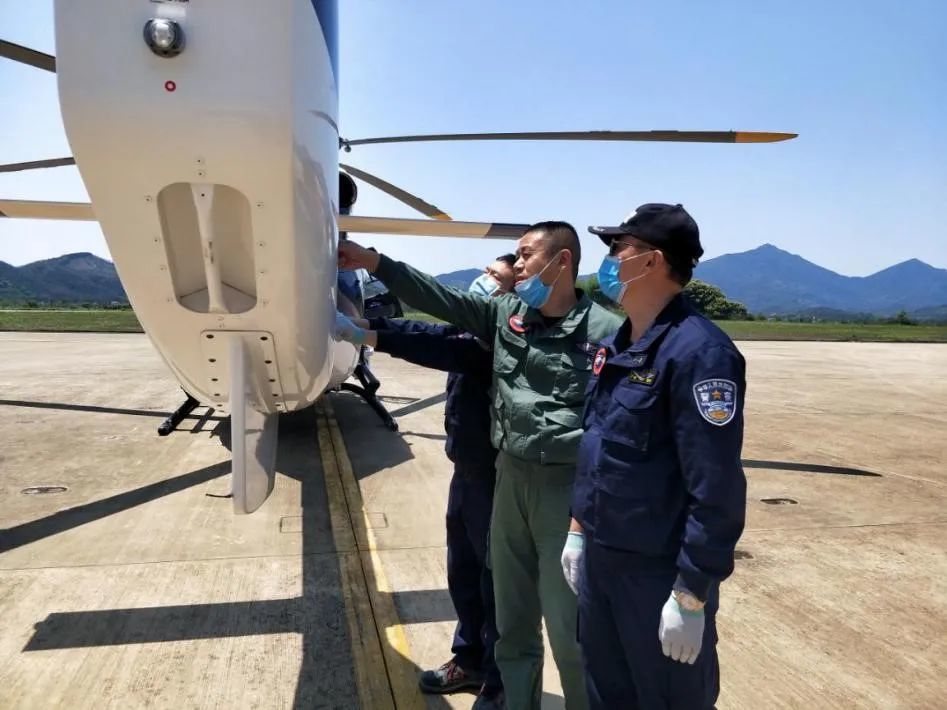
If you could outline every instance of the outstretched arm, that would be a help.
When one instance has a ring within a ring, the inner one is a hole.
[[[461,332],[456,326],[439,323],[432,323],[424,321],[389,318],[373,318],[364,321],[364,327],[377,331],[394,331],[400,333],[427,333],[447,335],[456,335]]]
[[[483,377],[489,377],[492,370],[492,352],[476,338],[423,332],[407,333],[392,331],[377,331],[377,350],[421,366],[444,371]]]
[[[339,266],[346,269],[364,268],[376,274],[392,293],[410,306],[455,325],[487,342],[492,342],[497,316],[497,303],[495,299],[486,299],[440,284],[434,278],[400,262],[396,262],[384,256],[360,246],[349,240],[339,243]]]
[[[425,367],[464,374],[469,374],[489,378],[492,368],[492,354],[488,347],[472,336],[456,333],[454,326],[419,323],[420,330],[411,330],[411,321],[394,321],[401,328],[392,330],[373,330],[362,327],[359,323],[369,324],[363,319],[353,320],[337,312],[334,336],[358,346],[366,345],[391,355]],[[372,319],[375,325],[385,325],[385,319]]]

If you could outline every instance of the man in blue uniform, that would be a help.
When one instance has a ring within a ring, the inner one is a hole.
[[[618,227],[591,228],[611,249],[599,271],[600,289],[623,308],[627,318],[616,336],[605,340],[595,356],[587,397],[572,506],[573,521],[562,556],[564,575],[579,597],[579,639],[583,652],[591,708],[677,708],[695,710],[714,707],[719,690],[715,619],[719,585],[733,570],[734,549],[744,528],[746,485],[741,459],[745,386],[745,361],[728,336],[693,309],[681,292],[703,252],[696,223],[681,205],[644,204]]]
[[[448,371],[445,413],[446,453],[454,465],[447,506],[447,566],[448,588],[458,619],[452,647],[453,658],[439,668],[421,673],[420,686],[427,693],[450,693],[472,689],[480,692],[474,707],[478,710],[503,707],[503,687],[493,652],[497,636],[492,576],[485,562],[496,477],[495,464],[497,453],[489,438],[493,352],[489,346],[453,325],[379,318],[352,322],[340,314],[337,319],[337,336],[355,343],[371,345],[374,349],[425,367]],[[515,255],[508,254],[499,257],[469,286],[469,293],[490,299],[513,290]]]

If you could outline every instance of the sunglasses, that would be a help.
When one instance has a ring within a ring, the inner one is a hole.
[[[630,242],[614,240],[610,243],[608,255],[611,256],[616,256],[621,247],[630,247],[642,250],[654,250],[654,247],[643,242]]]

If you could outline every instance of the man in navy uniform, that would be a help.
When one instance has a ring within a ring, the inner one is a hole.
[[[474,708],[481,710],[503,707],[503,686],[493,653],[497,637],[492,574],[486,564],[488,536],[496,477],[495,464],[497,453],[490,440],[490,415],[493,353],[491,347],[453,325],[381,318],[352,321],[338,314],[336,336],[422,366],[449,372],[445,410],[446,454],[454,465],[447,506],[447,566],[448,588],[458,619],[452,646],[452,658],[438,669],[423,671],[419,681],[423,692],[440,694],[471,690],[480,692]],[[515,255],[508,254],[499,257],[470,284],[468,292],[484,298],[494,298],[513,289]]]
[[[618,227],[589,227],[610,249],[598,273],[602,292],[620,306],[628,317],[616,335],[604,341],[595,358],[587,398],[572,509],[573,520],[562,557],[564,575],[579,597],[579,639],[582,649],[591,708],[677,708],[695,710],[714,707],[719,690],[715,619],[720,582],[732,573],[735,547],[744,527],[746,484],[741,462],[745,384],[745,360],[727,335],[693,309],[682,293],[702,252],[697,224],[681,205],[645,204]]]

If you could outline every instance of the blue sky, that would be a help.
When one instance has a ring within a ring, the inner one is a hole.
[[[588,224],[616,223],[641,202],[682,202],[699,222],[706,258],[771,243],[846,275],[865,275],[913,256],[941,268],[947,267],[947,124],[947,3],[931,0],[894,3],[875,0],[692,2],[482,0],[476,3],[372,0],[341,0],[341,131],[348,138],[427,132],[618,129],[769,130],[799,132],[798,140],[771,145],[528,143],[412,144],[355,148],[344,160],[412,191],[460,219],[529,222],[544,219],[568,219],[584,234]],[[54,76],[7,61],[0,62],[0,162],[16,162],[70,154],[59,114]],[[95,224],[5,220],[0,221],[0,259],[16,265],[79,250],[109,256],[104,239]],[[507,243],[377,236],[362,239],[433,274],[479,265],[512,246]],[[52,0],[0,3],[0,33],[6,39],[54,53]],[[74,167],[0,176],[0,198],[86,200],[85,190]],[[382,216],[416,216],[409,208],[363,185],[356,212]],[[582,272],[595,271],[604,250],[595,238],[585,234]]]

